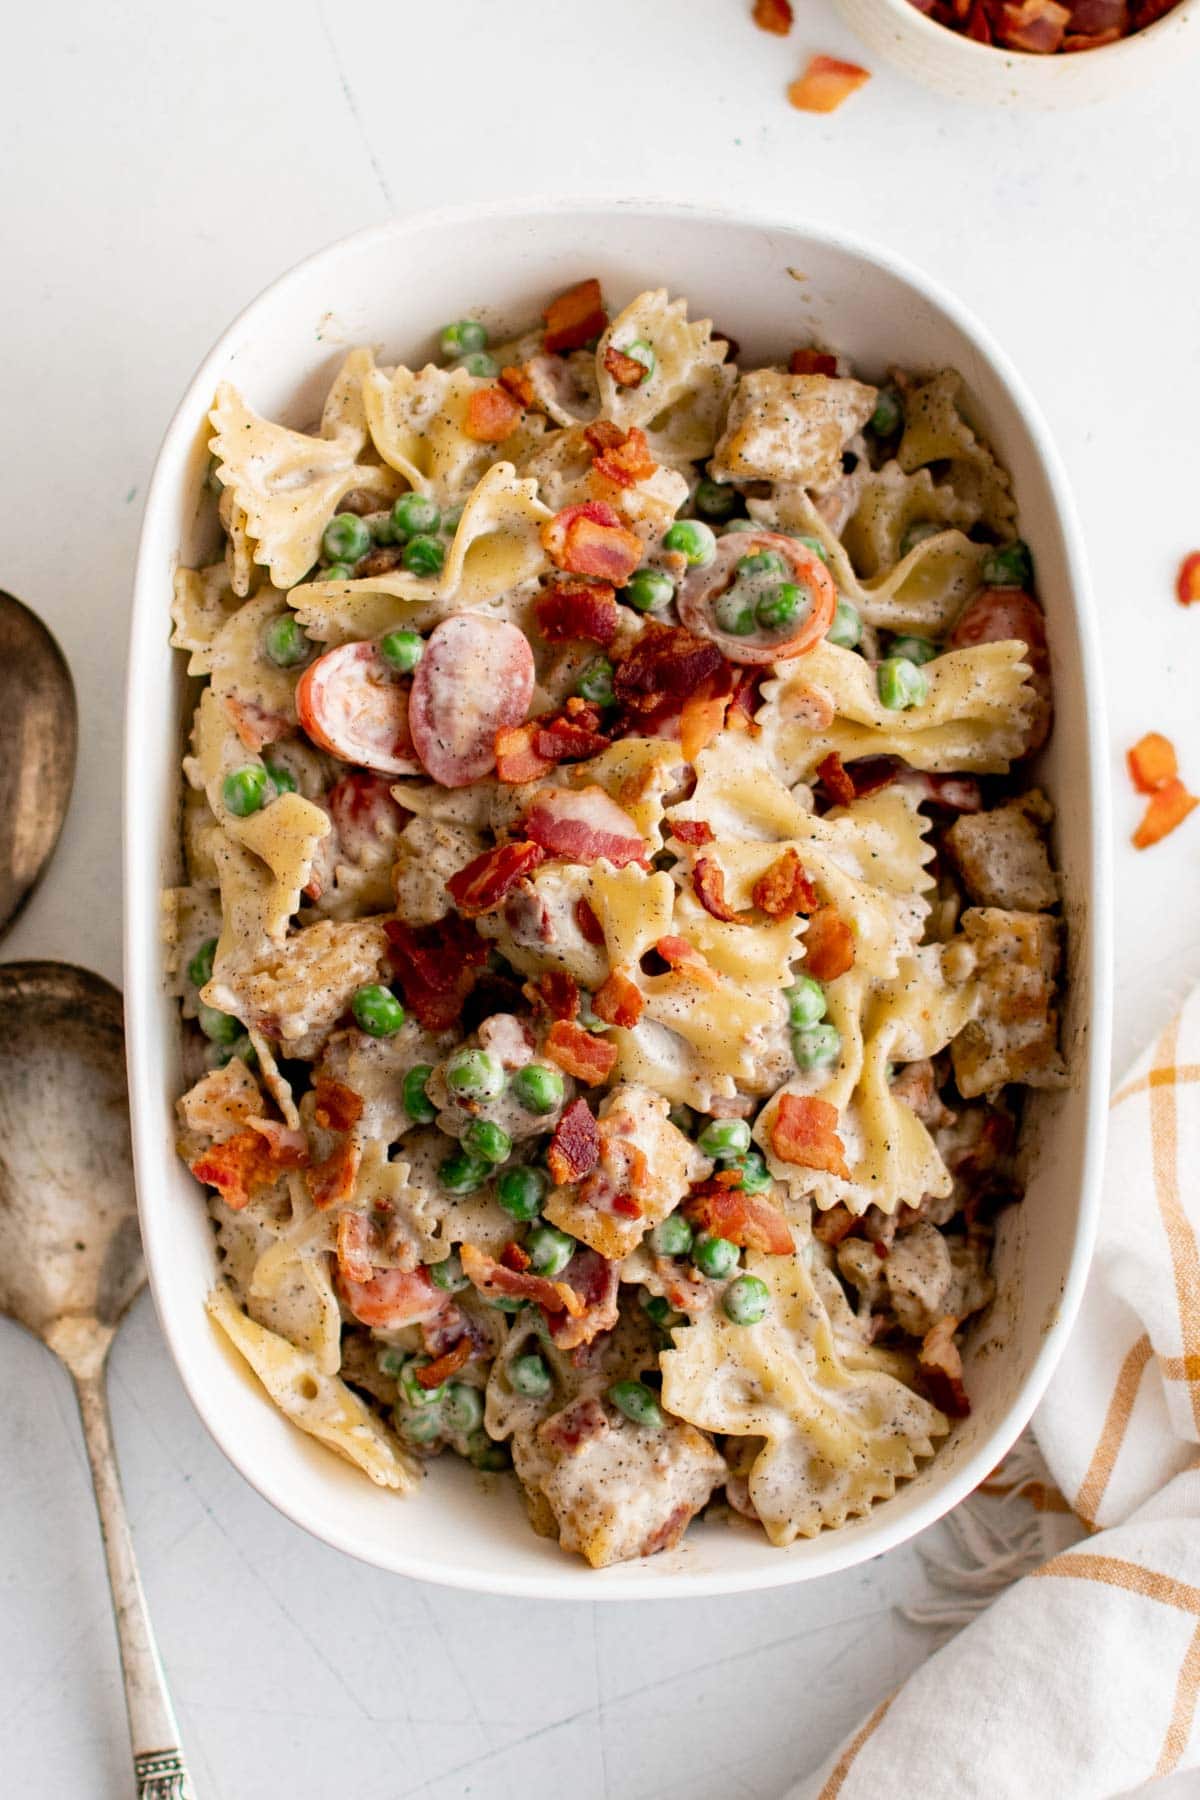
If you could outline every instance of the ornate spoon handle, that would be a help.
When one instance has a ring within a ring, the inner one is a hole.
[[[195,1793],[183,1759],[178,1729],[152,1630],[134,1554],[117,1470],[102,1366],[74,1376],[106,1555],[121,1657],[137,1787],[138,1800],[195,1800]]]

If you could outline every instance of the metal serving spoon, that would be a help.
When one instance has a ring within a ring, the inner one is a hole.
[[[145,1281],[135,1205],[129,1129],[121,994],[101,977],[74,966],[50,962],[0,964],[0,1310],[33,1331],[64,1361],[75,1382],[106,1552],[123,1669],[139,1800],[194,1800],[142,1591],[117,1473],[104,1382],[104,1364],[120,1318]]]
[[[0,589],[0,935],[8,928],[36,885],[54,850],[70,799],[77,747],[77,708],[71,676],[58,645],[39,618],[14,597]]]

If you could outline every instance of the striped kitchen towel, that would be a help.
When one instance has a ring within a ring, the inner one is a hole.
[[[878,1707],[822,1769],[793,1789],[789,1800],[878,1800],[889,1794],[937,1800],[1095,1800],[1134,1792],[1164,1776],[1194,1770],[1187,1791],[1200,1794],[1200,1338],[1200,994],[1195,996],[1115,1093],[1098,1246],[1080,1316],[1032,1429],[1050,1477],[1041,1483],[1022,1472],[1005,1505],[1025,1494],[1024,1546],[989,1561],[988,1549],[1009,1541],[980,1519],[988,1500],[952,1516],[960,1543],[976,1534],[974,1576],[1000,1595]],[[1031,1573],[1007,1585],[1032,1543],[1041,1552]],[[941,1616],[955,1621],[963,1584]]]

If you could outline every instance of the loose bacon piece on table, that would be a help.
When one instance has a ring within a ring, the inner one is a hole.
[[[711,859],[702,857],[697,860],[692,872],[694,890],[704,909],[713,917],[723,922],[748,923],[748,916],[739,913],[729,905],[724,892],[724,871]]]
[[[639,988],[620,969],[613,969],[591,1000],[593,1011],[606,1023],[630,1030],[639,1022],[644,1006],[644,998]]]
[[[789,374],[814,374],[837,377],[837,357],[808,348],[796,348],[791,354],[789,361]]]
[[[361,1119],[364,1108],[364,1098],[353,1089],[321,1073],[317,1076],[314,1086],[314,1116],[316,1124],[324,1129],[339,1132],[347,1131]]]
[[[1054,0],[1020,0],[1020,4],[1001,4],[995,26],[996,36],[1005,47],[1036,54],[1051,54],[1059,50],[1071,18],[1070,9]]]
[[[1189,554],[1182,562],[1176,579],[1176,594],[1180,604],[1187,605],[1200,602],[1200,551]]]
[[[342,1277],[339,1284],[343,1297],[354,1316],[363,1324],[376,1329],[395,1329],[432,1319],[449,1306],[448,1297],[433,1286],[427,1270],[422,1267],[412,1271],[384,1270],[365,1283]]]
[[[631,487],[653,475],[658,466],[650,453],[645,433],[638,427],[622,430],[609,421],[601,420],[585,428],[584,437],[593,451],[592,466],[596,473],[618,486]]]
[[[719,978],[705,958],[688,940],[673,934],[660,937],[653,947],[674,972],[685,975],[705,987],[716,989],[719,985]]]
[[[839,754],[832,750],[817,764],[817,776],[833,804],[841,806],[850,806],[858,795],[855,782],[846,769]]]
[[[471,1337],[465,1334],[448,1350],[427,1364],[414,1370],[416,1382],[425,1390],[432,1390],[463,1368],[471,1359],[474,1349]]]
[[[774,1154],[784,1162],[833,1174],[843,1179],[850,1179],[850,1171],[845,1161],[844,1145],[837,1132],[838,1110],[834,1105],[818,1097],[782,1094],[771,1128],[771,1141]]]
[[[934,1404],[950,1417],[963,1418],[970,1414],[970,1404],[963,1381],[963,1366],[960,1352],[953,1335],[959,1322],[955,1317],[948,1315],[939,1320],[924,1336],[918,1356],[918,1369],[925,1388]]]
[[[469,918],[480,917],[499,908],[511,889],[543,861],[545,853],[538,844],[527,841],[518,841],[498,845],[473,859],[446,882],[446,888],[460,913]]]
[[[793,13],[790,0],[755,0],[752,15],[754,22],[762,30],[775,35],[786,36],[790,30],[793,22]]]
[[[588,501],[563,508],[540,527],[541,541],[546,552],[557,567],[571,574],[596,577],[622,587],[640,564],[643,551],[642,540],[624,525],[612,507],[601,501]]]
[[[583,1027],[569,1020],[556,1020],[545,1039],[544,1052],[557,1066],[578,1079],[592,1086],[604,1082],[612,1072],[618,1053],[616,1045],[593,1035]]]
[[[568,1311],[575,1315],[582,1313],[584,1305],[571,1287],[531,1272],[512,1270],[469,1243],[463,1243],[460,1253],[463,1272],[479,1292],[489,1298],[509,1297],[530,1299],[548,1312]]]
[[[476,442],[499,442],[512,435],[520,423],[522,412],[520,405],[506,389],[498,384],[472,391],[468,400],[463,427],[466,436]]]
[[[543,347],[546,352],[555,353],[581,348],[602,333],[607,324],[607,315],[603,307],[599,280],[588,278],[552,300],[543,313],[544,324]]]
[[[752,891],[753,904],[773,918],[791,918],[798,914],[814,914],[818,907],[817,894],[802,865],[796,849],[788,847],[764,872],[754,884]]]
[[[547,970],[538,977],[535,993],[552,1016],[559,1020],[573,1020],[579,1012],[580,996],[578,984],[573,976],[564,970]]]
[[[407,1006],[426,1029],[440,1032],[457,1024],[465,1001],[489,955],[488,947],[471,925],[455,914],[436,924],[413,928],[396,919],[384,921],[390,957]]]
[[[773,1255],[789,1254],[795,1249],[792,1234],[781,1212],[766,1199],[724,1184],[718,1180],[705,1182],[692,1190],[681,1209],[692,1224],[742,1247]]]
[[[649,371],[646,365],[609,344],[605,350],[602,360],[605,369],[619,386],[637,387],[647,378]]]
[[[1187,789],[1181,780],[1177,778],[1168,781],[1152,794],[1145,814],[1132,839],[1134,846],[1140,849],[1152,846],[1160,841],[1178,826],[1200,802]]]
[[[724,658],[716,644],[683,628],[650,624],[646,628],[628,653],[617,664],[614,675],[614,693],[623,706],[637,712],[653,712],[666,700],[677,700],[681,705],[707,677],[715,675],[721,669]]]
[[[1155,731],[1144,735],[1127,753],[1127,764],[1134,787],[1141,794],[1150,795],[1178,776],[1178,765],[1175,749],[1170,740]]]
[[[596,947],[604,946],[606,941],[603,928],[596,914],[586,898],[581,898],[575,903],[574,914],[575,920],[581,934],[586,942]]]
[[[612,1329],[618,1322],[619,1265],[589,1248],[580,1248],[562,1271],[561,1280],[578,1298],[582,1309],[577,1313],[568,1310],[550,1315],[548,1321],[551,1337],[558,1348],[567,1352],[589,1344],[601,1333]]]
[[[847,972],[853,965],[855,953],[853,932],[833,906],[820,906],[809,918],[804,940],[805,957],[804,970],[818,981],[828,982]]]
[[[706,822],[698,820],[673,820],[670,827],[671,833],[678,841],[691,845],[700,846],[713,842],[714,834]]]
[[[540,634],[550,643],[585,641],[607,646],[615,636],[620,623],[620,613],[611,584],[567,580],[558,582],[541,595],[535,603],[534,612]]]
[[[604,858],[620,868],[632,863],[646,863],[645,842],[631,817],[597,784],[578,789],[545,788],[535,795],[522,823],[526,836],[543,847],[550,855],[586,864]]]
[[[190,1168],[197,1179],[217,1189],[226,1205],[239,1211],[260,1191],[272,1187],[286,1170],[302,1167],[307,1161],[307,1153],[290,1146],[272,1144],[268,1138],[250,1128],[211,1146],[192,1162]]]
[[[820,54],[812,57],[802,75],[788,87],[788,99],[796,109],[822,114],[832,113],[854,92],[870,79],[870,72],[856,65]]]
[[[600,1143],[597,1122],[585,1100],[580,1096],[564,1110],[555,1129],[547,1155],[548,1166],[555,1183],[560,1186],[579,1181],[595,1167],[598,1160]]]
[[[313,1204],[318,1210],[325,1210],[332,1206],[344,1204],[353,1197],[362,1156],[361,1145],[349,1136],[342,1136],[323,1160],[305,1170],[304,1180]]]

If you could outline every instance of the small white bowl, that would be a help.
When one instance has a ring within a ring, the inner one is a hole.
[[[1017,108],[1048,109],[1086,105],[1128,93],[1200,46],[1200,0],[1180,0],[1173,10],[1144,30],[1100,48],[1078,52],[1037,55],[981,44],[933,21],[906,0],[834,0],[840,11],[864,43],[916,80],[951,98]]]
[[[185,1385],[213,1436],[249,1481],[284,1513],[325,1541],[386,1570],[482,1591],[580,1599],[668,1597],[742,1591],[800,1581],[856,1564],[909,1538],[957,1503],[995,1466],[1023,1428],[1048,1381],[1081,1297],[1093,1237],[1106,1107],[1110,994],[1107,757],[1096,646],[1079,534],[1062,470],[1037,410],[1004,356],[948,293],[891,257],[828,231],[663,202],[517,202],[402,218],[329,247],[280,278],[235,321],[200,367],[167,431],[149,493],[137,573],[127,700],[125,833],[127,1042],[143,1238],[159,1315]],[[548,296],[593,273],[619,304],[647,286],[665,284],[740,341],[746,364],[784,358],[795,343],[815,340],[848,354],[869,374],[895,362],[926,370],[952,364],[964,374],[977,419],[1011,472],[1038,567],[1056,676],[1057,723],[1041,777],[1060,802],[1058,841],[1070,931],[1070,985],[1066,1027],[1073,1085],[1031,1108],[1036,1155],[1025,1203],[1004,1214],[997,1251],[998,1300],[971,1338],[966,1365],[975,1409],[921,1474],[863,1520],[780,1551],[742,1525],[694,1525],[678,1550],[595,1573],[530,1532],[513,1482],[490,1494],[467,1466],[444,1456],[410,1500],[380,1489],[288,1423],[206,1319],[203,1300],[218,1270],[203,1194],[174,1154],[174,1102],[183,1085],[179,1009],[164,991],[159,891],[179,878],[180,759],[188,717],[182,659],[167,647],[173,567],[213,555],[211,506],[203,506],[208,407],[218,381],[232,379],[259,410],[299,426],[312,418],[347,344],[371,342],[395,357],[423,360],[445,318],[482,316],[494,330],[533,321]]]

